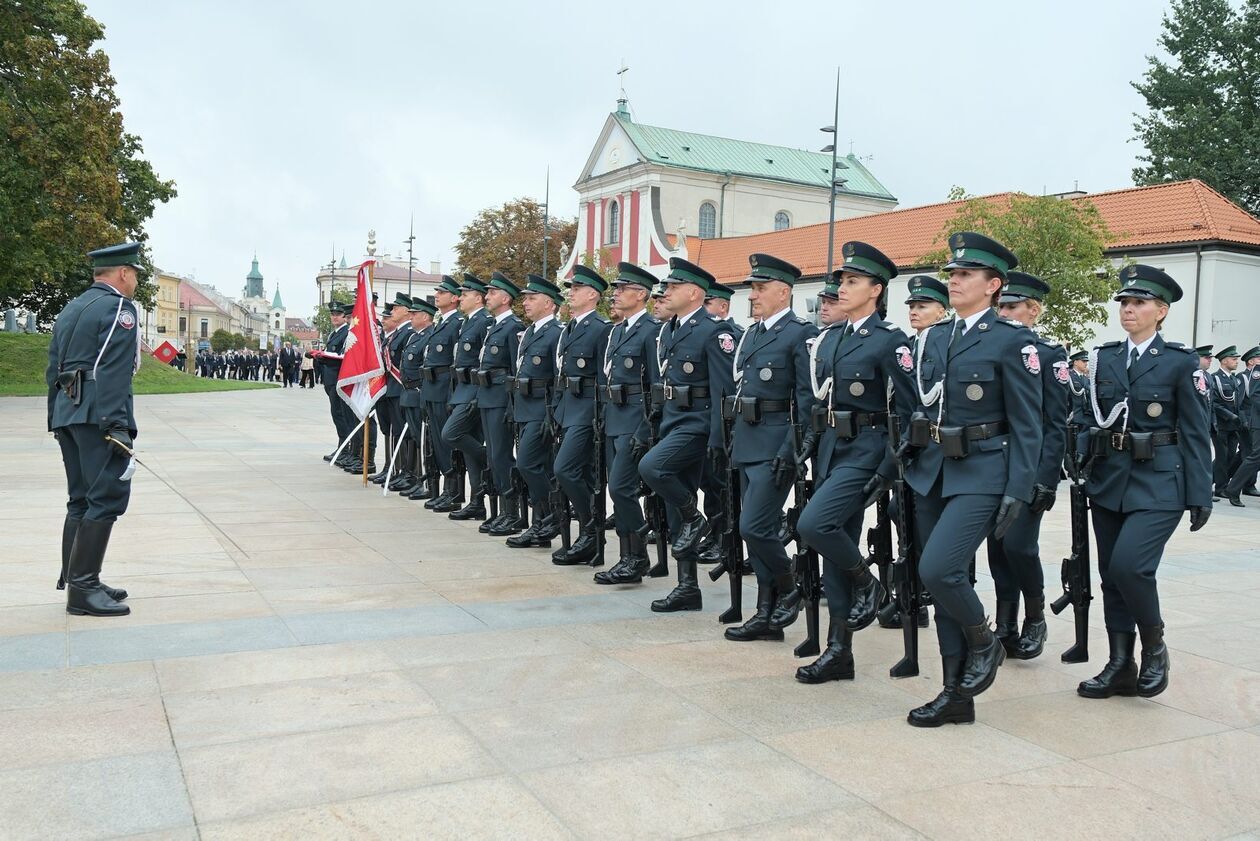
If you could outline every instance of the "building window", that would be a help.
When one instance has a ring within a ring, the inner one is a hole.
[[[183,316],[179,316],[179,333],[182,335],[187,333],[187,319]]]
[[[200,320],[200,338],[208,338],[208,332],[209,322],[205,319]]]
[[[279,329],[280,328],[280,324],[279,320],[276,320],[275,323],[275,329]]]
[[[781,231],[791,228],[791,222],[789,214],[785,211],[780,211],[775,214],[774,221],[774,231]]]
[[[605,243],[610,245],[619,243],[620,213],[619,202],[614,199],[609,203],[608,218],[606,230]]]
[[[699,237],[703,239],[714,238],[716,235],[716,208],[714,204],[710,202],[705,202],[701,204],[699,211],[699,223],[698,227]]]

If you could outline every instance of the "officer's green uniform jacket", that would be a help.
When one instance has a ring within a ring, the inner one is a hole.
[[[50,345],[46,378],[48,389],[48,430],[53,430],[76,424],[94,425],[105,431],[115,429],[126,430],[134,438],[137,433],[133,404],[132,379],[140,358],[138,309],[134,303],[106,284],[95,283],[66,306],[56,320]],[[58,373],[82,370],[82,392],[77,405],[57,384]]]

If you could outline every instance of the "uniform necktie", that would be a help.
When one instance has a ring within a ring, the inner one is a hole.
[[[1129,369],[1135,364],[1138,359],[1140,355],[1139,350],[1135,347],[1131,349],[1129,356],[1128,367]]]
[[[952,351],[957,342],[966,332],[966,322],[960,318],[955,323],[948,347],[948,351],[952,353]]]

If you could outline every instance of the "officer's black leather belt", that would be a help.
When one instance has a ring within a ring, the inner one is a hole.
[[[535,394],[543,395],[552,382],[550,378],[514,378],[507,381],[509,391],[513,391],[528,397]]]
[[[824,408],[814,412],[813,426],[816,432],[822,432],[829,428],[839,437],[846,439],[855,438],[861,428],[885,428],[888,420],[888,412],[829,411]]]
[[[704,386],[675,386],[662,383],[659,387],[662,395],[665,400],[675,400],[687,397],[694,399],[703,399],[708,397],[710,392],[708,388]]]
[[[1132,433],[1107,433],[1107,440],[1110,447],[1117,451],[1125,451],[1131,449],[1133,440]],[[1166,446],[1178,443],[1178,435],[1176,431],[1149,433],[1151,446]]]
[[[603,390],[603,396],[609,403],[619,406],[626,405],[628,397],[641,394],[645,391],[641,384],[633,383],[627,383],[625,384],[610,384],[605,386]]]
[[[403,378],[402,383],[403,387],[408,390],[417,390],[421,388],[423,380],[414,380]]]
[[[784,400],[771,400],[767,399],[753,398],[756,407],[759,412],[763,414],[767,413],[786,412],[790,409],[790,401]],[[742,398],[742,405],[749,405],[748,398]]]
[[[478,370],[473,371],[473,376],[477,384],[483,387],[488,387],[496,384],[495,377],[496,374],[506,374],[509,369],[505,368],[490,368],[492,369]],[[503,379],[497,382],[502,383]]]
[[[1009,427],[1006,421],[999,421],[962,427],[963,434],[968,441],[982,440],[995,437],[1009,433]],[[929,432],[932,442],[941,443],[941,427],[934,423],[929,423]]]
[[[595,376],[569,376],[567,375],[563,377],[564,383],[563,387],[572,395],[578,397],[589,396],[593,396],[592,388],[595,382]]]
[[[464,384],[474,384],[473,376],[476,369],[469,367],[454,367],[454,372],[458,382]]]
[[[426,367],[422,369],[423,377],[431,382],[436,382],[439,377],[446,374],[452,370],[452,366],[434,366],[430,367]]]

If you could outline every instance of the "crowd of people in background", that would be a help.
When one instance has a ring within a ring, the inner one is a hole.
[[[285,342],[282,348],[276,351],[230,350],[221,352],[209,351],[197,354],[195,362],[196,375],[205,378],[268,382],[279,382],[285,387],[315,388],[314,361],[309,353],[293,347],[290,342]],[[186,363],[185,352],[180,352],[168,363],[173,367],[184,369]]]

